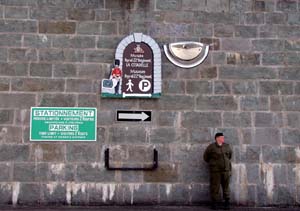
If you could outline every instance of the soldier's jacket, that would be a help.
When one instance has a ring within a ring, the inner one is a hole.
[[[210,171],[214,172],[218,172],[231,171],[231,164],[232,150],[229,144],[224,143],[222,146],[219,146],[216,142],[211,144],[210,144],[205,151],[203,157],[205,161],[209,164]]]

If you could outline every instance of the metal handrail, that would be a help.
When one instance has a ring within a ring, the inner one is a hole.
[[[153,150],[154,154],[153,159],[153,163],[151,167],[112,167],[110,166],[109,157],[109,149],[108,147],[105,151],[105,166],[107,170],[112,170],[129,171],[152,171],[158,168],[158,153],[156,149]]]

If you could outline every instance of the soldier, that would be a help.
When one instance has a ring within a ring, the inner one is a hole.
[[[210,174],[210,191],[212,203],[212,209],[217,210],[217,200],[219,195],[220,185],[222,186],[223,198],[225,201],[224,205],[224,209],[230,209],[230,186],[229,188],[231,173],[231,164],[232,150],[229,144],[224,143],[224,135],[221,133],[216,133],[215,138],[215,143],[210,144],[206,149],[203,157],[205,161],[209,164]]]

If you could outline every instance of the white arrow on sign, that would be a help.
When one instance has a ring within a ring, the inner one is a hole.
[[[150,116],[143,112],[141,113],[119,113],[118,116],[119,114],[119,119],[122,120],[126,120],[124,119],[130,120],[128,119],[133,120],[139,120],[143,121],[147,119]]]

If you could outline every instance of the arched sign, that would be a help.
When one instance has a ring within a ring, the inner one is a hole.
[[[104,79],[102,82],[102,97],[127,98],[157,98],[161,96],[161,52],[157,43],[150,37],[141,33],[135,33],[124,38],[119,44],[116,50],[115,57],[115,63],[111,71],[109,79]]]

